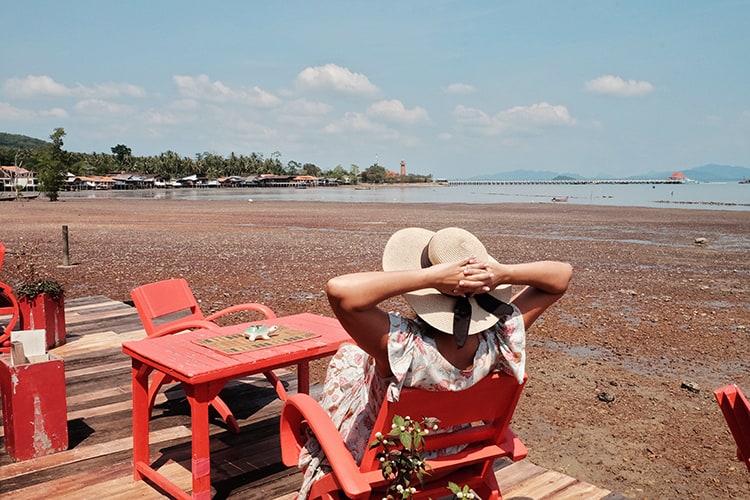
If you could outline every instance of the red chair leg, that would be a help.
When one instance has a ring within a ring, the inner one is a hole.
[[[0,352],[8,352],[10,344],[10,335],[19,320],[19,310],[17,302],[10,287],[4,283],[0,283],[0,315],[6,316],[10,316],[9,322],[4,326],[0,325]]]
[[[153,409],[155,402],[156,397],[161,387],[166,383],[170,383],[173,379],[167,375],[161,372],[154,371],[152,375],[151,380],[149,387],[148,398],[148,417],[150,421]]]
[[[218,395],[210,403],[216,410],[220,415],[225,422],[227,426],[229,431],[235,434],[239,434],[240,430],[238,423],[231,411],[228,407]]]
[[[280,379],[272,371],[268,371],[263,373],[266,378],[274,387],[279,397],[282,401],[286,401],[288,397],[285,389]]]
[[[170,376],[160,372],[154,372],[149,389],[148,400],[148,404],[149,420],[150,420],[155,402],[156,396],[163,385],[175,381]],[[225,422],[230,432],[237,434],[240,432],[239,424],[227,405],[217,395],[211,402],[211,404]]]

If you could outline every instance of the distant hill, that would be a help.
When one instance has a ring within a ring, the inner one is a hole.
[[[735,182],[750,178],[750,168],[745,167],[714,164],[707,164],[702,166],[679,170],[690,180],[702,182]],[[553,172],[544,170],[521,170],[512,171],[471,177],[470,180],[549,180],[566,178],[577,179],[613,179],[612,176],[599,175],[591,177],[584,177],[578,174]],[[669,171],[652,171],[647,173],[629,176],[624,179],[668,179],[676,170]]]
[[[37,149],[43,147],[50,143],[45,141],[27,136],[18,134],[12,134],[0,132],[0,147],[7,147],[23,149]]]

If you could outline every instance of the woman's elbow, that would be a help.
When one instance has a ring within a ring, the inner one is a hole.
[[[339,276],[329,279],[326,285],[325,290],[329,303],[333,308],[335,310],[343,310],[351,308],[352,296],[353,289],[352,284],[345,274],[344,276]]]
[[[340,301],[342,296],[342,290],[341,277],[335,277],[328,280],[326,284],[325,291],[329,301]]]
[[[557,277],[556,282],[556,288],[555,293],[564,294],[567,290],[571,280],[573,276],[573,267],[570,263],[564,262],[558,262],[558,269],[556,273]]]

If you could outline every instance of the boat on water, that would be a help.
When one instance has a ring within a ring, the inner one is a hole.
[[[744,180],[739,181],[739,184],[750,184],[750,179],[744,178],[742,179]]]
[[[552,202],[568,202],[569,198],[568,196],[562,196],[560,197],[554,197],[552,198]]]
[[[26,200],[38,198],[39,194],[24,194],[26,195],[22,195],[18,196],[16,195],[6,196],[0,196],[0,201]]]

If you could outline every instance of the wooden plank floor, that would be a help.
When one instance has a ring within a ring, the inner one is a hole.
[[[66,300],[67,343],[53,351],[64,359],[68,410],[69,449],[49,456],[14,463],[2,447],[0,454],[0,496],[4,499],[52,498],[59,499],[154,499],[166,497],[146,482],[133,480],[132,461],[130,362],[120,349],[121,342],[146,337],[134,307],[100,296]],[[241,427],[240,435],[227,432],[217,415],[213,415],[211,425],[211,470],[213,497],[219,499],[292,499],[302,477],[296,469],[281,465],[278,438],[278,421],[281,405],[274,391],[262,376],[230,382],[222,394],[232,409]],[[186,490],[190,490],[190,429],[189,406],[179,386],[166,387],[158,397],[151,422],[151,459],[161,472]],[[619,495],[553,471],[548,471],[526,460],[513,464],[499,463],[497,474],[505,499],[620,499]],[[290,390],[295,390],[296,378],[292,373],[279,373]]]

